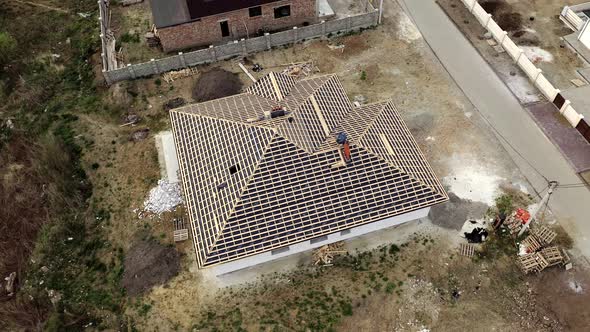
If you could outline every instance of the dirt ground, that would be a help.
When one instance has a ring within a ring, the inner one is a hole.
[[[178,251],[174,248],[170,246],[165,246],[154,240],[149,238],[149,233],[145,232],[142,238],[137,238],[132,246],[126,254],[122,285],[130,296],[136,296],[150,289],[156,285],[164,284],[171,278],[178,274],[180,266],[180,260]]]
[[[160,77],[118,83],[108,88],[111,102],[119,106],[118,113],[82,117],[80,123],[84,139],[92,143],[84,159],[88,165],[99,164],[89,176],[97,186],[93,200],[110,209],[109,240],[128,251],[136,234],[146,230],[161,243],[176,247],[181,254],[180,272],[177,276],[139,297],[126,313],[137,331],[158,331],[199,329],[294,330],[321,330],[332,324],[338,330],[380,330],[413,331],[425,328],[442,331],[519,329],[524,331],[565,330],[587,323],[587,317],[572,319],[574,312],[558,306],[586,302],[588,282],[579,264],[573,272],[557,271],[524,278],[515,267],[513,257],[473,260],[457,257],[457,230],[466,218],[483,214],[505,187],[515,188],[532,197],[536,196],[472,105],[453,82],[407,17],[394,2],[387,2],[383,26],[350,36],[311,41],[250,56],[248,60],[265,68],[256,77],[286,68],[286,64],[311,60],[321,71],[315,75],[337,73],[351,99],[362,94],[368,102],[390,99],[394,101],[427,158],[453,198],[449,208],[440,209],[431,222],[427,220],[352,241],[347,246],[353,254],[357,248],[366,253],[347,258],[334,267],[323,269],[311,267],[308,253],[218,278],[196,267],[191,241],[173,244],[171,219],[182,213],[182,208],[155,217],[140,214],[145,199],[160,177],[157,154],[152,134],[140,142],[129,142],[129,134],[138,129],[149,128],[151,134],[170,128],[164,105],[176,97],[194,103],[193,87],[203,74],[217,67],[236,74],[245,87],[251,84],[234,59],[198,68],[199,74],[167,83]],[[542,284],[552,283],[561,297],[553,302],[543,289]],[[122,127],[128,114],[141,116],[139,124]],[[525,315],[522,308],[536,308]],[[581,287],[571,289],[570,280]]]
[[[222,69],[215,68],[209,71],[203,72],[195,83],[193,90],[193,99],[197,102],[203,102],[228,96],[240,93],[243,85],[238,76],[235,74]]]
[[[583,67],[583,63],[574,53],[566,47],[561,37],[574,33],[559,18],[559,14],[564,6],[587,2],[583,0],[564,1],[556,0],[539,1],[531,0],[488,0],[479,2],[482,6],[507,33],[517,45],[523,47],[532,61],[542,70],[549,80],[559,89],[563,90],[575,86],[569,81],[578,77],[576,69]],[[516,96],[524,103],[536,102],[541,98],[536,89],[529,82],[525,74],[517,67],[506,53],[498,53],[484,38],[485,30],[480,24],[468,11],[460,0],[440,0],[439,4],[485,58],[494,67]]]

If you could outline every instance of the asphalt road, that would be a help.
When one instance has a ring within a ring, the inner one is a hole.
[[[581,180],[556,148],[541,131],[516,98],[477,51],[456,27],[434,0],[400,0],[401,4],[414,22],[433,51],[446,69],[471,102],[495,130],[501,143],[523,173],[539,193],[547,187],[547,182],[543,176],[550,180],[555,180],[562,184],[581,183]],[[558,188],[551,197],[549,205],[559,221],[574,240],[577,247],[586,258],[590,257],[590,190],[584,187],[576,188]],[[527,162],[533,164],[538,173]]]

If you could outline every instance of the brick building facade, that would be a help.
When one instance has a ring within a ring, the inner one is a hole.
[[[167,52],[256,36],[262,33],[283,29],[294,26],[316,23],[318,10],[316,0],[250,0],[242,1],[220,0],[211,1],[197,0],[151,0],[152,12],[158,35],[164,50]]]

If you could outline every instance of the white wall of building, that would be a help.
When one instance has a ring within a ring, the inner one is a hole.
[[[588,20],[587,20],[582,28],[578,37],[579,41],[585,46],[589,49],[590,49],[590,19]]]
[[[352,238],[372,232],[398,225],[411,221],[427,217],[430,209],[429,207],[367,224],[351,228],[350,232],[346,231],[329,234],[325,240],[313,243],[309,240],[302,242],[290,245],[288,250],[283,251],[279,250],[275,250],[275,255],[271,251],[244,258],[226,263],[214,266],[210,268],[215,275],[219,275],[228,273],[277,259],[323,246],[332,243]]]

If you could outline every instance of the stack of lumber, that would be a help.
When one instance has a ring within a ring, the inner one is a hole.
[[[198,69],[195,67],[189,67],[187,68],[175,71],[165,72],[162,76],[165,82],[170,83],[178,79],[179,79],[191,76],[198,73]]]
[[[527,254],[518,257],[518,264],[526,275],[527,274],[533,272],[537,273],[548,267],[557,265],[566,266],[570,263],[570,259],[566,251],[557,246],[548,247],[558,234],[544,226],[538,226],[538,227],[531,229],[531,234],[522,241],[521,245],[525,247]]]
[[[287,67],[280,73],[294,77],[307,76],[314,73],[319,72],[318,66],[315,66],[313,61],[306,61],[308,62],[303,62],[288,64]]]

